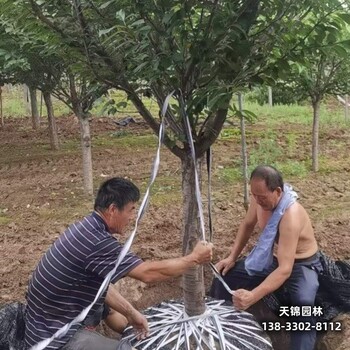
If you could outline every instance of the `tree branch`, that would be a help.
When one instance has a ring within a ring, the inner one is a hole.
[[[125,81],[123,84],[123,89],[127,94],[129,99],[131,100],[138,111],[143,118],[148,124],[154,132],[158,135],[160,126],[156,121],[148,110],[145,106],[142,101],[132,87]],[[170,140],[169,136],[165,134],[164,137],[164,143],[171,152],[181,159],[183,158],[185,154],[183,150],[177,146]]]
[[[196,143],[196,154],[197,158],[200,158],[215,141],[217,138],[221,130],[226,119],[227,114],[228,110],[228,107],[223,109],[219,109],[216,113],[215,117],[212,118],[207,121],[203,133],[199,137]]]

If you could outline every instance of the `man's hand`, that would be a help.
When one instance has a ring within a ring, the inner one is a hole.
[[[235,307],[241,310],[245,310],[249,308],[249,307],[257,302],[253,292],[243,289],[239,289],[234,292],[232,299],[232,300]]]
[[[233,259],[230,256],[218,262],[216,265],[217,270],[224,276],[225,276],[228,271],[235,265],[235,260]]]
[[[212,250],[213,246],[212,243],[209,243],[205,241],[201,241],[196,244],[191,254],[195,257],[195,260],[197,264],[204,264],[210,262],[212,259]]]
[[[129,314],[127,317],[129,324],[133,327],[136,334],[138,340],[143,339],[144,339],[149,336],[149,333],[148,322],[145,316],[135,309],[133,309]]]

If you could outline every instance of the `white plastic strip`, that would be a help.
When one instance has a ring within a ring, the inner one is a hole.
[[[151,307],[145,310],[145,314],[149,322],[151,336],[141,340],[137,340],[137,335],[131,334],[122,338],[130,340],[133,346],[138,349],[149,350],[149,349],[160,350],[166,348],[170,350],[188,349],[229,350],[250,350],[254,349],[265,350],[271,350],[272,348],[268,338],[259,324],[257,323],[252,315],[244,311],[238,310],[229,305],[225,305],[223,300],[213,300],[206,300],[206,310],[203,314],[190,317],[186,314],[183,301],[175,301],[163,302],[156,307]],[[125,331],[128,334],[131,327]]]
[[[160,125],[158,139],[158,146],[155,159],[153,165],[150,181],[140,206],[136,220],[134,229],[128,239],[120,253],[113,269],[108,273],[100,287],[96,296],[92,303],[87,307],[76,317],[72,321],[61,328],[50,338],[41,341],[29,349],[32,350],[41,350],[47,347],[54,339],[63,337],[74,324],[80,323],[84,320],[91,309],[96,302],[102,295],[107,288],[111,280],[117,269],[129,250],[137,232],[138,225],[146,210],[149,198],[150,190],[158,173],[160,161],[160,149],[164,139],[165,129],[165,115],[171,98],[173,93],[169,94],[164,102],[162,110],[162,121]]]
[[[203,240],[206,240],[204,221],[203,209],[199,182],[199,178],[196,159],[195,148],[188,116],[187,115],[183,99],[181,97],[181,103],[182,103],[181,107],[185,124],[185,128],[188,142],[190,147],[191,155],[193,161],[195,177],[195,191],[198,209],[200,221],[200,224]],[[234,291],[231,290],[222,277],[216,268],[214,264],[210,263],[209,265],[211,268],[216,278],[218,278],[228,292],[232,295],[234,295]],[[211,182],[211,178],[209,173],[209,183]],[[211,206],[211,201],[209,201],[208,205]],[[207,195],[210,197],[210,194]]]
[[[195,150],[194,143],[192,135],[191,128],[188,116],[185,107],[183,99],[181,98],[180,102],[184,120],[187,137],[188,142],[190,147],[191,155],[193,161],[195,180],[195,192],[197,203],[199,215],[201,232],[202,234],[202,238],[204,241],[206,240],[204,220],[203,209],[200,189],[199,178]]]

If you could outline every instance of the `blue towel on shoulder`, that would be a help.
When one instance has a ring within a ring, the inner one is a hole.
[[[263,272],[266,272],[273,262],[273,247],[277,232],[279,223],[286,210],[297,200],[298,196],[296,192],[292,190],[292,186],[288,184],[284,184],[284,188],[283,195],[260,236],[258,241],[255,247],[247,257],[245,261],[245,269],[250,276]]]

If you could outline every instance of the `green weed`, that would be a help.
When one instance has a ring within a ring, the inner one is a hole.
[[[228,140],[240,138],[241,133],[239,128],[224,128],[220,133],[219,139],[222,140]]]
[[[260,106],[258,103],[246,102],[243,108],[252,111],[257,117],[256,123],[262,123],[267,126],[283,125],[284,123],[308,125],[312,126],[313,116],[313,111],[311,105],[291,105],[287,106],[283,105],[274,105],[272,108],[267,105]],[[337,127],[343,127],[350,124],[344,120],[344,111],[342,106],[340,106],[336,109],[328,110],[325,105],[321,105],[320,116],[320,128],[327,127],[330,125]]]
[[[113,134],[109,135],[105,135],[93,137],[93,141],[92,142],[95,147],[113,146],[132,147],[156,147],[157,143],[157,138],[154,134],[144,135],[128,135],[130,134],[116,136],[114,132]]]
[[[11,221],[11,219],[4,213],[0,211],[0,226],[3,226],[8,225]]]
[[[30,109],[30,102],[25,100],[25,98],[22,86],[16,86],[9,89],[3,88],[3,92],[2,96],[3,102],[3,114],[5,117],[21,117],[26,116],[31,114]],[[65,115],[70,112],[68,107],[62,102],[54,98],[52,98],[55,116],[58,117]],[[47,115],[45,104],[41,96],[41,94],[38,90],[37,95],[38,111],[41,112],[42,117],[46,117]]]
[[[240,181],[243,179],[242,172],[242,168],[238,166],[234,166],[236,167],[227,167],[220,169],[219,168],[216,172],[217,177],[218,175],[219,180],[221,179],[225,182],[229,183],[233,183],[239,181]]]

